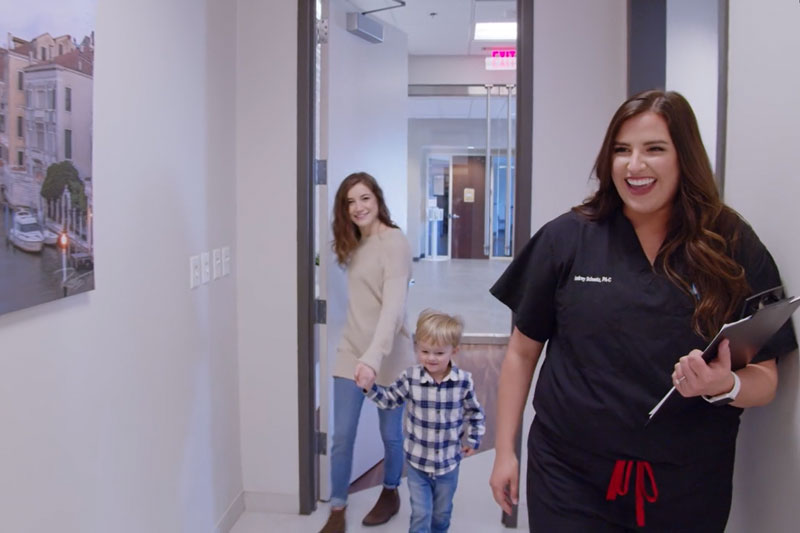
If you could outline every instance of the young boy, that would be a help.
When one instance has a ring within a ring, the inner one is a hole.
[[[411,505],[410,533],[426,532],[443,533],[449,529],[453,498],[457,485],[460,459],[475,453],[485,430],[483,411],[475,395],[471,374],[460,369],[450,361],[458,351],[463,327],[461,319],[439,312],[425,309],[418,318],[415,336],[415,350],[420,363],[404,371],[392,385],[385,387],[370,382],[358,384],[366,388],[365,394],[382,409],[392,409],[408,400],[404,425],[405,433],[404,448],[407,461],[407,471]],[[461,445],[466,423],[468,447]]]

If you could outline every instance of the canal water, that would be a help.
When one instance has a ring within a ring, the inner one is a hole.
[[[3,215],[3,206],[0,204],[0,314],[32,306],[64,297],[61,264],[62,266],[61,249],[46,245],[40,253],[29,253],[16,248],[6,237],[5,217]],[[71,295],[94,289],[94,279],[93,272],[81,271],[77,272],[68,268],[67,294]]]

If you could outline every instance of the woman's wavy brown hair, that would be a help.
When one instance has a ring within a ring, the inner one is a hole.
[[[654,112],[664,119],[677,153],[680,177],[666,236],[653,266],[695,300],[695,308],[692,321],[693,329],[707,339],[713,336],[724,323],[736,313],[741,302],[750,292],[743,267],[732,258],[738,243],[739,215],[723,203],[716,187],[709,159],[704,149],[695,116],[688,102],[678,92],[651,90],[635,95],[622,104],[611,120],[593,170],[600,184],[597,192],[574,210],[594,220],[604,220],[622,206],[622,201],[614,185],[611,172],[616,138],[623,123],[629,119],[644,112]]]
[[[351,188],[360,183],[368,187],[375,196],[378,204],[378,218],[380,222],[389,227],[397,228],[397,226],[391,219],[389,211],[384,199],[383,192],[374,177],[365,172],[357,172],[349,175],[343,180],[337,191],[334,202],[332,228],[334,237],[332,247],[336,255],[337,261],[340,265],[345,266],[349,263],[351,257],[361,239],[361,233],[357,225],[353,223],[350,217],[347,195]]]

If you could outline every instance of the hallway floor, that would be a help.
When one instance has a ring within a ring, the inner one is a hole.
[[[499,533],[509,530],[500,523],[501,511],[492,498],[488,483],[494,457],[494,450],[489,450],[462,461],[458,489],[456,493],[450,531],[469,533]],[[328,505],[322,502],[312,515],[306,516],[272,513],[245,512],[233,528],[230,533],[317,533],[325,523],[328,513]],[[381,489],[376,487],[350,495],[348,506],[348,533],[399,533],[408,531],[410,512],[405,477],[400,488],[401,508],[397,516],[384,525],[373,527],[363,527],[360,521],[374,503]],[[523,494],[521,496],[518,531],[527,531],[527,516]]]
[[[465,320],[465,333],[471,335],[508,335],[511,328],[511,312],[489,293],[489,289],[511,263],[507,260],[497,259],[492,260],[480,259],[454,259],[445,261],[429,261],[423,260],[412,263],[412,271],[413,285],[409,288],[407,313],[410,327],[414,330],[418,313],[428,307],[452,314],[458,314]]]

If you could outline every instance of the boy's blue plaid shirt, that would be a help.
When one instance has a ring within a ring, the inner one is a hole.
[[[419,470],[435,475],[443,475],[456,467],[461,459],[461,438],[465,432],[464,425],[468,426],[467,436],[469,445],[476,450],[479,446],[481,436],[485,431],[483,411],[475,395],[471,374],[452,365],[449,373],[438,385],[422,365],[416,365],[403,372],[392,385],[385,387],[375,384],[370,391],[365,391],[368,397],[384,409],[396,407],[408,401],[404,425],[405,430],[404,449],[409,463]]]

